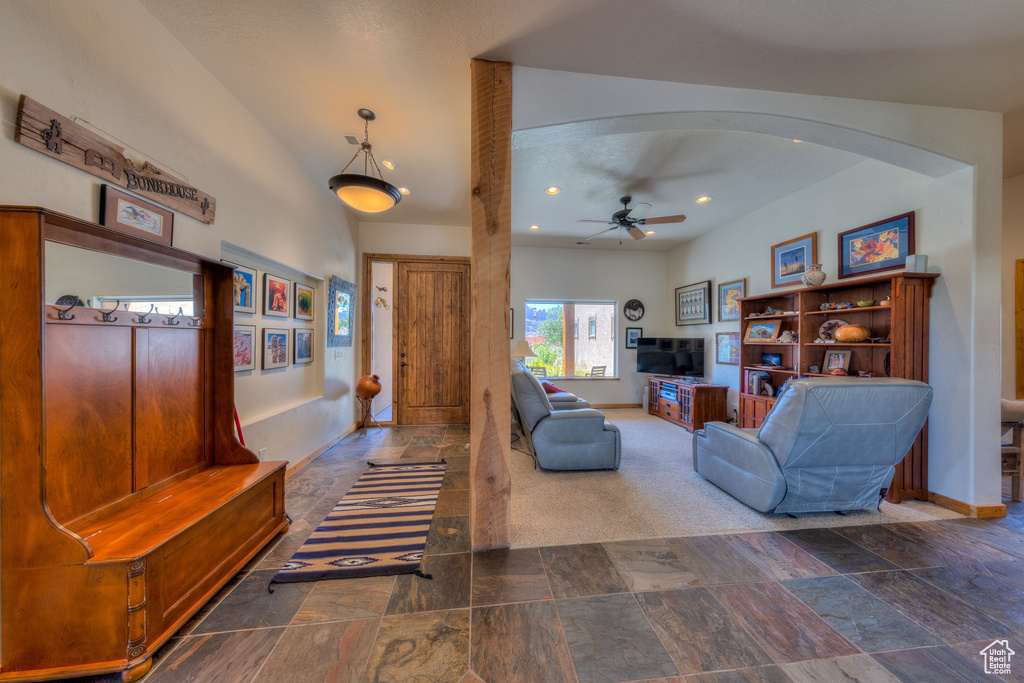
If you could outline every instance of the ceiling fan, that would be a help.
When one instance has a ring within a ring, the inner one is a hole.
[[[645,236],[645,232],[639,226],[682,222],[686,219],[686,215],[678,215],[648,218],[644,218],[647,211],[652,208],[651,204],[642,202],[638,203],[631,209],[627,207],[632,200],[631,196],[627,195],[620,198],[623,208],[612,215],[611,220],[589,220],[583,219],[576,221],[583,223],[598,223],[607,224],[613,226],[576,243],[580,245],[590,244],[590,240],[616,229],[623,228],[636,240],[642,240]]]

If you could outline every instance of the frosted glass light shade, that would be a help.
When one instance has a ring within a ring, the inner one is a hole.
[[[384,211],[394,206],[400,201],[402,196],[398,189],[385,181],[374,177],[355,174],[341,174],[331,178],[329,182],[329,188],[337,193],[340,199],[352,208],[362,212],[375,213]]]

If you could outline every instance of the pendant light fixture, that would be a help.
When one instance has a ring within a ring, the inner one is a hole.
[[[365,108],[358,110],[358,114],[364,121],[364,139],[359,149],[342,172],[329,180],[329,188],[337,194],[341,200],[354,209],[369,213],[376,213],[384,211],[396,205],[401,199],[402,195],[398,188],[385,181],[372,153],[372,146],[368,141],[368,123],[376,118],[374,112]],[[364,174],[345,173],[360,154],[364,154]]]

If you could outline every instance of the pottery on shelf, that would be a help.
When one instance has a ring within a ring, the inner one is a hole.
[[[366,400],[371,399],[377,395],[382,389],[381,385],[379,381],[379,375],[365,375],[359,380],[356,386],[355,392],[358,397]]]
[[[847,324],[835,329],[833,333],[835,337],[839,342],[846,343],[855,343],[865,341],[870,335],[870,330],[866,327],[862,325],[851,325]]]
[[[834,368],[829,370],[828,374],[838,376],[847,376],[847,371],[842,368]]]
[[[875,300],[862,300],[856,302],[858,307],[869,307],[875,305]]]
[[[808,264],[806,272],[802,275],[801,279],[804,284],[811,286],[819,286],[823,284],[827,278],[827,276],[821,269],[821,264]]]
[[[877,303],[881,306],[891,306],[892,302],[891,297],[887,296],[885,300],[882,300]]]

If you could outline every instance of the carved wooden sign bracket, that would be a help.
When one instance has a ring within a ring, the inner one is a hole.
[[[208,224],[213,224],[215,219],[216,199],[146,162],[140,169],[136,169],[134,163],[123,154],[125,149],[22,94],[17,113],[15,141],[27,147],[147,198],[168,208]]]

